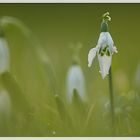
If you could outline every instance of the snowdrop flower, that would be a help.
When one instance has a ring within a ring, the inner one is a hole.
[[[76,89],[79,94],[79,95],[83,101],[85,98],[85,82],[83,72],[80,66],[76,64],[75,64],[73,65],[72,65],[68,71],[67,76],[66,82],[67,86],[67,97],[70,102],[71,102],[73,94],[73,91]]]
[[[99,62],[100,70],[101,75],[103,79],[104,79],[109,72],[110,66],[111,66],[112,56],[114,52],[117,53],[117,50],[115,46],[114,45],[113,39],[112,38],[109,32],[108,31],[108,26],[107,22],[111,20],[111,19],[108,12],[103,15],[103,20],[101,26],[101,32],[99,37],[98,42],[95,48],[93,48],[89,51],[88,58],[88,67],[91,67],[94,57],[95,59],[96,54],[97,54]]]
[[[4,118],[2,119],[8,119],[10,117],[11,111],[11,100],[9,95],[7,91],[5,90],[1,90],[0,93],[0,119]]]
[[[73,95],[74,91],[75,90],[76,90],[80,97],[83,101],[86,99],[85,92],[85,80],[83,72],[81,66],[79,64],[79,58],[78,54],[81,47],[81,46],[80,42],[79,44],[76,45],[78,46],[73,46],[73,48],[72,48],[74,52],[73,53],[73,58],[72,56],[73,62],[68,71],[66,79],[66,83],[67,97],[68,101],[71,102],[72,100]]]
[[[0,74],[1,74],[6,71],[8,71],[10,66],[9,67],[10,64],[9,51],[7,42],[3,35],[3,31],[0,31]]]

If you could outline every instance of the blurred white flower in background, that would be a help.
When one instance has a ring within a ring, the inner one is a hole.
[[[75,64],[71,66],[68,71],[67,76],[66,82],[67,86],[67,97],[70,102],[71,102],[73,94],[73,91],[76,89],[78,93],[82,100],[85,100],[85,81],[83,72],[80,66],[76,64]]]
[[[9,71],[10,67],[10,55],[9,51],[8,44],[5,37],[4,38],[4,33],[2,29],[0,29],[0,74],[1,76],[4,72]],[[1,126],[3,123],[5,126],[5,120],[6,122],[9,118],[11,113],[11,101],[10,96],[6,90],[2,89],[0,89],[0,122]]]
[[[72,60],[72,65],[69,67],[66,78],[66,89],[67,95],[66,95],[69,102],[71,102],[73,97],[74,90],[76,90],[78,94],[81,99],[81,100],[85,101],[86,100],[85,91],[85,81],[84,74],[81,67],[79,63],[80,63],[79,52],[82,47],[82,44],[80,43],[75,44],[77,45],[71,44],[71,46],[70,46],[73,51]]]
[[[2,74],[4,72],[9,70],[10,64],[10,58],[9,53],[8,44],[6,40],[3,35],[3,31],[0,31],[0,74]]]

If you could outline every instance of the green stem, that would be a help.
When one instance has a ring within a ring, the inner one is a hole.
[[[109,75],[109,85],[110,99],[111,111],[111,115],[112,123],[111,121],[112,126],[111,130],[112,128],[112,135],[116,134],[115,133],[115,119],[114,106],[114,101],[113,90],[112,77],[112,73],[111,68],[110,66]]]

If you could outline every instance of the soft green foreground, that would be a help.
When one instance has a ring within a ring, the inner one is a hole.
[[[140,61],[140,8],[140,4],[0,4],[0,16],[12,16],[18,18],[26,24],[37,38],[38,39],[31,38],[28,40],[17,28],[9,25],[6,29],[6,35],[9,45],[11,60],[11,70],[0,76],[1,88],[5,88],[9,92],[12,102],[12,113],[10,119],[1,118],[0,125],[0,136],[112,136],[111,120],[109,103],[108,76],[103,81],[98,71],[99,71],[98,63],[95,59],[94,65],[90,70],[87,66],[87,56],[89,49],[95,46],[99,35],[100,21],[99,17],[108,10],[112,18],[109,28],[119,53],[113,56],[113,63],[112,67],[113,71],[114,98],[115,102],[116,132],[115,136],[140,136],[140,79],[135,83],[135,74],[137,66]],[[83,103],[75,94],[72,104],[68,104],[65,99],[66,96],[65,81],[67,71],[71,64],[71,51],[69,48],[69,43],[75,43],[80,42],[84,45],[80,53],[81,63],[85,76],[88,101]],[[48,62],[43,63],[37,53],[39,47],[43,48],[51,61],[49,65]],[[39,40],[42,46],[36,43],[37,39]]]

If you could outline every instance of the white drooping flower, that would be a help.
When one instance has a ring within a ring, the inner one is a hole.
[[[0,37],[0,74],[1,74],[6,71],[8,71],[10,66],[10,62],[9,51],[7,42],[5,38],[4,37]]]
[[[7,91],[5,90],[1,90],[0,93],[0,119],[8,119],[10,117],[11,111],[11,100],[9,95]]]
[[[85,100],[85,81],[83,72],[81,68],[78,64],[73,64],[75,65],[72,65],[68,71],[66,81],[67,97],[68,101],[70,102],[72,101],[73,91],[76,90],[77,90],[78,93],[82,100]]]
[[[103,80],[105,77],[109,72],[110,66],[111,66],[112,56],[114,52],[117,53],[117,50],[115,46],[114,45],[113,39],[112,38],[110,34],[107,30],[108,26],[106,21],[104,20],[103,20],[101,29],[102,28],[103,28],[101,33],[100,34],[97,45],[94,49],[93,47],[89,52],[88,57],[88,66],[91,67],[93,60],[97,54],[98,57],[100,69],[100,73],[101,73]],[[105,18],[108,18],[108,14],[107,17]],[[108,20],[110,20],[109,18]]]

